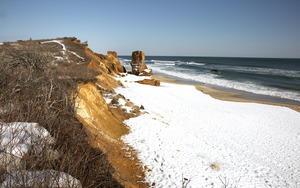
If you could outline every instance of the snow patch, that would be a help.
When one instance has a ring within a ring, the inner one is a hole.
[[[118,102],[121,106],[125,106],[126,102],[123,98],[119,98],[118,101]]]
[[[63,60],[63,57],[57,56],[53,57],[57,60]]]
[[[142,104],[149,113],[125,121],[132,131],[128,134],[121,138],[139,152],[138,157],[147,168],[152,169],[146,175],[146,181],[150,184],[155,183],[155,187],[182,187],[182,181],[189,182],[188,187],[222,187],[225,180],[229,181],[231,187],[300,187],[300,168],[299,164],[300,158],[300,117],[299,113],[284,107],[250,103],[227,102],[214,99],[198,91],[192,86],[162,83],[163,88],[133,83],[140,77],[129,75],[120,79],[125,87],[114,90],[137,104]]]
[[[66,173],[53,170],[44,170],[40,171],[17,171],[13,173],[4,176],[5,181],[2,183],[1,187],[37,187],[35,186],[42,187],[72,187],[81,188],[82,186],[79,180]]]
[[[115,79],[119,80],[123,82],[124,82],[134,83],[136,81],[140,81],[146,79],[151,79],[151,77],[149,76],[144,76],[140,77],[142,76],[137,76],[130,74],[126,74],[125,77],[116,77]]]
[[[54,144],[55,140],[45,128],[41,127],[36,123],[19,122],[9,123],[0,122],[1,127],[0,132],[1,139],[0,142],[0,164],[7,164],[6,168],[8,171],[15,170],[18,166],[22,158],[30,149],[34,147],[37,152],[41,152],[46,144]]]
[[[126,110],[127,113],[130,113],[132,110],[132,108],[125,105],[127,102],[125,99],[121,98],[120,97],[118,101],[121,106],[121,108]]]
[[[64,55],[65,54],[66,48],[64,44],[62,42],[64,41],[60,40],[50,40],[52,41],[47,41],[41,42],[41,44],[50,43],[56,43],[62,46],[63,50]]]
[[[80,56],[76,53],[72,51],[69,52],[71,53],[77,57],[83,60],[84,62],[84,58]]]
[[[110,103],[112,100],[112,95],[110,94],[104,94],[103,97],[108,105],[109,103],[110,105]]]

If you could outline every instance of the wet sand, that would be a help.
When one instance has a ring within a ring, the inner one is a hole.
[[[188,85],[193,85],[195,86],[197,90],[201,91],[203,93],[207,94],[216,99],[227,101],[240,102],[253,103],[257,103],[271,105],[287,107],[300,113],[300,106],[298,105],[281,103],[279,102],[273,102],[263,101],[263,98],[259,98],[262,100],[258,100],[243,98],[244,93],[239,93],[235,92],[227,91],[220,90],[213,87],[202,85],[198,85],[183,83],[179,83],[178,80],[177,80],[162,76],[152,75],[151,77],[154,79],[161,80],[159,81],[163,82]]]

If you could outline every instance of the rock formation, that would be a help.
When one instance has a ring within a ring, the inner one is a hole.
[[[160,80],[150,79],[143,79],[145,80],[137,81],[136,80],[137,83],[150,85],[155,86],[160,86]]]
[[[114,74],[118,75],[121,73],[126,73],[126,70],[124,66],[122,66],[120,61],[118,60],[117,53],[113,51],[107,51],[108,55],[104,55],[92,52],[90,49],[89,52],[92,56],[97,56],[97,57],[92,59],[94,60],[94,59],[98,61],[99,62],[92,61],[94,62],[93,66],[89,65],[92,69],[92,67],[102,70],[100,71],[103,72],[110,74]]]
[[[139,107],[135,105],[123,96],[116,95],[114,88],[122,85],[121,82],[115,79],[114,75],[121,73],[126,71],[117,57],[117,53],[112,51],[107,51],[108,55],[97,54],[88,48],[85,48],[86,54],[89,56],[91,60],[88,67],[102,72],[97,77],[97,81],[94,83],[85,83],[77,87],[79,91],[76,101],[78,108],[76,117],[81,121],[91,136],[91,146],[98,147],[105,153],[107,153],[109,160],[116,172],[112,174],[120,183],[126,187],[148,187],[144,180],[145,175],[143,169],[139,167],[140,162],[136,155],[135,151],[129,146],[122,142],[120,138],[124,135],[128,134],[129,130],[127,126],[122,122],[126,119],[138,116],[141,112]],[[119,102],[125,103],[125,107]],[[130,152],[131,158],[127,157]],[[112,102],[108,102],[110,98]],[[127,147],[130,149],[122,149]],[[131,108],[131,111],[126,110]]]
[[[220,73],[219,70],[215,69],[212,69],[211,72],[214,73]]]
[[[117,52],[113,51],[107,51],[108,56],[111,55],[115,58],[119,58],[117,56]]]
[[[148,76],[152,75],[152,70],[149,70],[146,65],[145,62],[145,54],[141,51],[135,51],[133,52],[132,53],[132,62],[131,60],[132,73],[136,75],[144,76]]]
[[[125,67],[120,64],[122,63],[118,60],[117,53],[118,52],[112,51],[108,51],[107,54],[108,52],[107,60],[113,64],[114,64],[114,66],[117,71],[115,71],[119,74],[120,73],[126,73],[126,71]]]

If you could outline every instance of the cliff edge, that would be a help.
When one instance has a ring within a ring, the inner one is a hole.
[[[1,83],[0,110],[1,121],[6,122],[22,121],[27,122],[36,122],[41,126],[47,129],[51,135],[55,137],[56,141],[53,147],[59,153],[57,158],[51,160],[44,166],[33,164],[31,169],[41,168],[63,170],[79,180],[84,187],[94,187],[100,184],[107,187],[120,187],[120,185],[127,187],[149,187],[144,181],[145,174],[142,165],[136,156],[136,152],[122,141],[121,137],[131,131],[122,121],[142,114],[142,110],[122,95],[116,93],[115,88],[123,86],[116,78],[127,71],[118,59],[116,52],[109,51],[107,55],[98,54],[89,49],[87,44],[73,37],[31,41],[6,42],[1,45],[1,70],[4,74],[0,78]],[[112,174],[119,184],[113,180],[107,180],[107,173]],[[98,161],[106,160],[106,156],[111,165],[104,165]],[[103,155],[98,149],[102,151]]]

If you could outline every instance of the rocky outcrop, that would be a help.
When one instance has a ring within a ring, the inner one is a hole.
[[[103,137],[108,140],[113,142],[123,135],[128,133],[129,129],[123,124],[123,117],[116,117],[111,111],[108,105],[103,97],[99,92],[97,88],[97,84],[91,83],[81,85],[77,87],[80,88],[77,99],[78,108],[77,111],[77,118],[83,121],[86,126],[92,129],[96,127],[99,131],[100,130],[98,134],[102,134]]]
[[[145,80],[137,81],[136,80],[137,83],[149,85],[156,86],[160,86],[160,80],[150,79],[143,79]]]
[[[132,73],[136,75],[143,76],[151,76],[152,74],[152,70],[149,70],[146,65],[145,62],[145,54],[141,51],[135,51],[133,52],[132,53],[132,62],[131,60]]]
[[[108,55],[106,60],[114,65],[113,68],[114,66],[115,71],[117,74],[122,73],[126,73],[126,71],[125,67],[120,64],[122,63],[118,60],[117,53],[118,52],[113,51],[109,51],[108,52],[107,51]]]
[[[77,44],[81,44],[81,41],[80,40],[76,38],[72,38],[71,41]]]
[[[212,69],[211,72],[214,73],[220,73],[220,71],[216,69]]]
[[[97,54],[88,48],[85,48],[87,54],[91,60],[88,66],[89,67],[102,73],[97,76],[97,81],[83,84],[78,86],[78,92],[76,100],[77,107],[77,113],[76,117],[83,123],[90,136],[90,144],[95,147],[99,147],[102,151],[108,155],[108,158],[115,170],[113,176],[125,187],[147,187],[144,178],[145,176],[143,168],[140,168],[141,164],[137,156],[136,151],[121,140],[121,136],[128,134],[129,130],[127,126],[122,122],[126,119],[138,116],[141,112],[140,107],[135,105],[123,96],[118,95],[114,90],[115,87],[122,86],[121,82],[115,79],[114,76],[126,71],[117,58],[117,53],[109,50],[108,55]],[[129,154],[131,157],[127,157]]]
[[[89,48],[86,50],[88,55],[90,55],[91,58],[92,56],[92,61],[89,66],[91,68],[93,68],[99,70],[108,74],[113,74],[118,75],[121,73],[126,73],[126,70],[124,66],[122,66],[120,61],[118,60],[117,53],[113,51],[108,51],[108,55],[105,55],[92,52]]]
[[[108,57],[110,55],[114,57],[115,58],[119,58],[117,56],[117,52],[113,51],[107,51]]]

